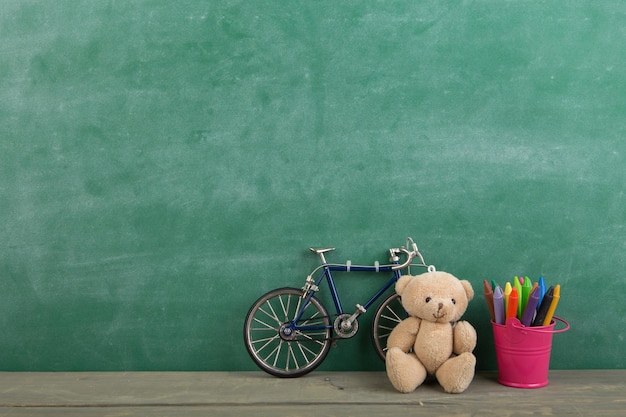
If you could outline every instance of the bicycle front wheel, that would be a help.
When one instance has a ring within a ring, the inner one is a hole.
[[[401,304],[400,296],[396,293],[393,293],[384,300],[379,306],[375,312],[372,324],[371,335],[375,350],[380,358],[385,362],[387,340],[392,330],[403,320],[408,317],[408,315]]]
[[[245,319],[244,328],[244,339],[246,348],[252,359],[261,369],[272,375],[280,377],[298,377],[311,371],[322,363],[329,351],[331,344],[332,329],[329,317],[325,308],[316,297],[312,297],[306,306],[304,305],[303,290],[292,288],[281,288],[269,292],[259,298],[251,307]],[[297,326],[306,326],[311,329],[290,329],[289,325],[303,307],[303,312]]]

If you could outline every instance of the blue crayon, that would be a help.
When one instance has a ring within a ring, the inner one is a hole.
[[[542,302],[546,292],[547,291],[545,281],[543,276],[540,276],[538,283],[538,287],[540,291],[539,294],[539,298],[537,306],[538,310]]]

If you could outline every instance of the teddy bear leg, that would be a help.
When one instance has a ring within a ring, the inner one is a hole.
[[[399,391],[403,393],[408,393],[414,391],[425,379],[427,375],[426,369],[415,355],[411,353],[405,353],[400,349],[396,347],[392,347],[386,354],[386,369],[388,377],[392,385]]]
[[[475,357],[472,353],[466,352],[454,357],[450,358],[440,366],[436,372],[436,377],[440,384],[447,393],[460,393],[466,390],[474,377],[476,361]]]

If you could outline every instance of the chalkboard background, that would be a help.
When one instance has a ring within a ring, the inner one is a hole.
[[[563,285],[557,314],[571,323],[571,331],[554,336],[552,369],[625,367],[626,305],[623,301],[626,265],[626,16],[622,0],[565,2],[472,0],[363,2],[359,1],[32,1],[4,0],[0,14],[0,369],[13,371],[110,370],[253,370],[242,341],[243,319],[253,300],[277,286],[300,286],[317,261],[306,249],[319,244],[338,247],[328,260],[368,264],[387,261],[387,251],[412,235],[429,263],[472,282],[477,294],[465,316],[479,331],[478,368],[495,369],[492,335],[482,292],[482,279],[504,282],[519,274]],[[328,370],[383,370],[368,341],[369,311],[356,338],[339,342],[322,367]],[[362,302],[385,276],[344,273],[337,283],[347,306]]]

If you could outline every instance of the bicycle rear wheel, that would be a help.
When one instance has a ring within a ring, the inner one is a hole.
[[[304,303],[303,290],[292,288],[280,288],[269,292],[259,298],[251,307],[245,319],[244,328],[244,339],[246,348],[252,359],[261,369],[272,375],[280,377],[298,377],[311,371],[322,363],[329,351],[331,345],[332,327],[327,311],[317,298],[312,297],[309,302],[304,308],[303,316],[296,325],[303,326],[316,326],[316,329],[304,330],[297,329],[290,331],[289,326]]]
[[[392,330],[403,320],[408,317],[408,315],[401,304],[400,296],[395,292],[389,296],[380,304],[375,312],[372,324],[371,335],[375,350],[380,358],[385,362],[387,340]]]

